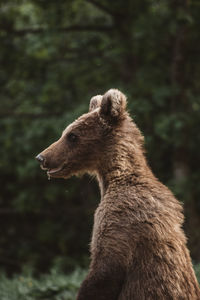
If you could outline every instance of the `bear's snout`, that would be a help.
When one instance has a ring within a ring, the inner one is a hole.
[[[41,168],[45,170],[47,169],[46,160],[44,156],[40,154],[38,154],[35,158],[40,164]]]
[[[37,159],[39,163],[43,163],[44,161],[44,157],[40,154],[39,154],[35,157],[36,159],[36,161]]]
[[[48,177],[56,177],[65,167],[65,165],[63,159],[61,159],[61,157],[63,158],[64,156],[62,152],[62,157],[59,151],[54,151],[58,149],[54,147],[59,144],[57,142],[55,143],[51,145],[46,149],[36,156],[35,158],[40,164],[41,169],[47,171]]]

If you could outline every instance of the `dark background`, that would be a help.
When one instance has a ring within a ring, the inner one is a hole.
[[[35,155],[57,139],[65,127],[82,113],[87,112],[90,98],[111,88],[121,89],[128,97],[128,107],[131,115],[145,136],[148,161],[157,177],[171,188],[175,194],[184,204],[186,218],[185,229],[188,239],[188,243],[194,263],[200,261],[200,133],[200,2],[196,0],[133,0],[68,0],[64,1],[20,0],[0,1],[0,229],[0,267],[10,274],[21,271],[24,267],[29,266],[37,272],[46,272],[55,264],[67,272],[77,265],[86,266],[89,258],[88,252],[93,220],[93,214],[100,198],[97,184],[94,180],[86,176],[80,179],[75,178],[65,181],[61,179],[48,181],[45,172],[41,171],[38,164],[34,159]]]

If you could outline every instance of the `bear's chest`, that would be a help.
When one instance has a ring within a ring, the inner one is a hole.
[[[96,211],[94,217],[94,222],[92,234],[91,244],[90,248],[91,254],[94,253],[95,249],[98,249],[101,242],[104,236],[106,230],[107,216],[107,211],[105,207],[99,206]]]

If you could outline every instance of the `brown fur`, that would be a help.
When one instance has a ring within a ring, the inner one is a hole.
[[[101,201],[95,213],[94,225],[91,246],[91,263],[89,272],[80,289],[77,300],[193,300],[200,299],[200,290],[193,270],[189,252],[186,246],[186,239],[182,229],[183,218],[182,207],[167,187],[158,181],[152,173],[146,161],[143,151],[143,138],[139,130],[129,116],[126,110],[126,97],[117,90],[110,90],[103,96],[92,97],[90,104],[90,112],[82,116],[66,128],[60,139],[41,153],[44,159],[43,168],[47,168],[50,176],[67,178],[74,174],[87,172],[96,175],[101,189]]]

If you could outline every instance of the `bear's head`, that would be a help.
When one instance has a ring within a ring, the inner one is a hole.
[[[100,95],[93,97],[90,102],[89,112],[81,116],[66,128],[59,139],[39,154],[36,158],[41,164],[41,168],[46,170],[49,177],[60,177],[65,178],[82,173],[86,173],[95,174],[102,165],[115,158],[115,152],[113,149],[117,143],[118,140],[123,138],[122,130],[125,120],[130,119],[126,110],[126,97],[119,90],[111,89],[102,96]]]

